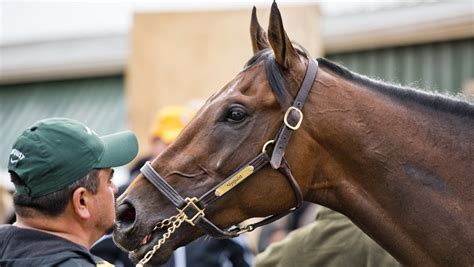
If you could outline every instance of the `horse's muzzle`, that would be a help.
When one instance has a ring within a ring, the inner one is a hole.
[[[130,251],[136,248],[138,242],[134,242],[129,238],[133,237],[133,230],[135,226],[137,218],[136,208],[129,202],[123,202],[117,207],[116,214],[116,221],[114,227],[114,240],[123,248]]]
[[[116,223],[120,225],[121,229],[125,230],[126,229],[131,227],[135,224],[136,218],[136,211],[134,207],[131,203],[126,202],[121,204],[117,207],[116,216]]]

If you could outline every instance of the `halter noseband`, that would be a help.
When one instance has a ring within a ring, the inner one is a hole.
[[[278,132],[275,139],[267,141],[264,146],[261,153],[227,178],[200,197],[184,198],[170,185],[156,171],[148,161],[141,169],[142,174],[168,199],[175,205],[179,214],[171,218],[182,218],[178,225],[167,233],[169,239],[170,234],[185,221],[193,226],[199,226],[209,235],[216,238],[230,238],[238,236],[242,233],[249,232],[260,226],[270,223],[286,215],[292,211],[300,207],[303,199],[301,191],[297,183],[292,174],[288,164],[284,156],[286,147],[293,131],[297,130],[300,126],[303,119],[302,108],[316,78],[318,70],[318,65],[317,61],[313,59],[309,59],[305,75],[295,100],[292,106],[288,108],[284,116],[283,123]],[[289,210],[280,214],[272,215],[259,222],[242,227],[236,226],[232,226],[226,229],[222,229],[207,219],[204,212],[206,207],[218,199],[252,174],[258,171],[269,163],[273,169],[277,169],[287,177],[296,197],[296,206]],[[164,243],[166,239],[162,242],[155,246],[139,263],[143,265],[151,258],[156,250]],[[274,143],[273,151],[271,156],[267,153],[266,148],[270,143]]]

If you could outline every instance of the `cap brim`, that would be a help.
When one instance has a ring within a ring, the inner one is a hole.
[[[104,152],[98,163],[93,168],[105,168],[121,166],[127,164],[133,160],[136,156],[138,152],[138,142],[136,136],[130,131],[126,131],[100,137],[104,144]]]

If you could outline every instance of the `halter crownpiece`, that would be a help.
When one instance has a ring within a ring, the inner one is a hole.
[[[246,164],[200,197],[184,198],[170,185],[156,171],[148,161],[141,169],[142,174],[176,207],[178,214],[162,221],[157,224],[154,229],[160,229],[168,227],[166,232],[154,247],[149,251],[145,255],[136,266],[143,266],[152,258],[154,254],[170,237],[183,222],[186,222],[193,226],[199,226],[209,235],[216,238],[230,238],[235,237],[243,233],[252,231],[256,228],[274,221],[286,215],[292,211],[300,207],[303,197],[300,189],[292,174],[289,166],[284,156],[286,147],[293,131],[297,130],[300,126],[303,120],[302,108],[316,78],[318,70],[318,65],[317,61],[313,59],[309,59],[304,78],[294,102],[292,106],[288,108],[284,116],[283,122],[274,140],[270,140],[265,143],[260,154]],[[295,207],[285,212],[267,217],[256,223],[241,227],[235,225],[223,230],[206,218],[205,209],[207,206],[243,182],[249,177],[268,164],[269,162],[273,169],[277,169],[286,176],[295,194],[296,202]],[[271,157],[267,152],[265,148],[272,143],[275,143]]]

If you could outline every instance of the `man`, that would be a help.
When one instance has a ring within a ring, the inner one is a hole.
[[[149,154],[137,161],[130,171],[130,177],[134,178],[140,173],[140,169],[147,161],[151,161],[167,148],[167,146],[175,140],[181,131],[194,116],[194,111],[191,109],[184,106],[176,105],[168,105],[159,109],[156,114],[150,129],[149,142]]]
[[[9,160],[8,169],[15,188],[14,203],[17,220],[13,225],[0,225],[0,266],[105,266],[106,262],[90,253],[88,249],[111,227],[115,218],[114,193],[118,190],[112,180],[114,171],[110,168],[129,163],[136,156],[138,149],[137,139],[133,133],[127,131],[100,137],[92,130],[79,122],[64,118],[53,118],[39,121],[22,133],[14,143]]]
[[[333,267],[342,266],[359,266],[370,267],[375,266],[394,267],[401,266],[396,260],[356,226],[346,217],[341,214],[320,205],[316,218],[316,221],[303,227],[293,231],[283,240],[272,244],[263,252],[256,256],[254,267],[273,267],[296,266],[304,267],[317,266],[329,266]]]

